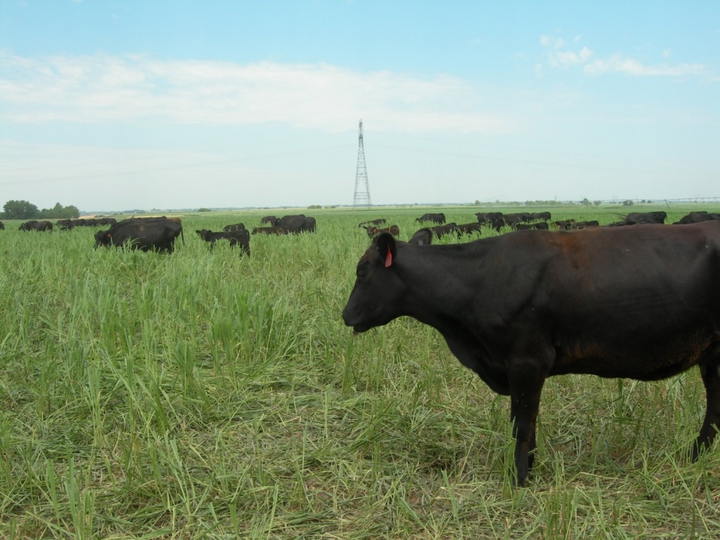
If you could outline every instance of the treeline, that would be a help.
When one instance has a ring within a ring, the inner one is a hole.
[[[54,207],[49,209],[40,209],[35,205],[27,201],[21,200],[12,200],[5,203],[1,217],[4,219],[50,219],[79,218],[80,212],[78,208],[72,205],[64,206],[57,202]]]

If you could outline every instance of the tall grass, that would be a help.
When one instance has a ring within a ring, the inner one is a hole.
[[[0,237],[0,536],[6,538],[533,538],[716,537],[720,527],[720,456],[717,446],[693,465],[686,455],[704,414],[704,392],[697,370],[658,383],[604,380],[587,376],[562,376],[547,381],[542,400],[535,471],[527,488],[511,489],[513,447],[507,399],[495,395],[451,355],[439,334],[415,321],[403,318],[363,336],[353,336],[339,316],[352,286],[356,262],[369,243],[357,222],[375,217],[393,218],[405,240],[416,228],[417,209],[379,209],[365,212],[317,211],[318,233],[283,237],[252,236],[250,259],[222,244],[210,252],[193,231],[241,221],[257,226],[262,213],[184,215],[185,239],[172,255],[93,248],[92,230],[20,233],[11,221]],[[614,221],[621,210],[554,209],[555,217]],[[453,222],[472,222],[476,208],[444,209]],[[678,219],[687,209],[677,209],[668,221]]]

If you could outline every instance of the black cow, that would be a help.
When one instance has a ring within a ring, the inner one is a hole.
[[[532,220],[536,220],[547,221],[551,220],[551,213],[546,211],[546,212],[531,213],[530,215],[530,219]]]
[[[73,218],[72,223],[74,227],[83,227],[98,226],[97,219],[93,218],[79,218],[74,220]]]
[[[520,223],[516,225],[516,230],[549,230],[549,226],[547,222],[539,222],[537,223]]]
[[[554,221],[553,226],[558,229],[563,230],[572,230],[574,225],[575,221],[574,219],[569,219],[565,220]]]
[[[445,224],[446,220],[444,213],[427,213],[414,220],[421,223],[428,221],[440,225]]]
[[[429,228],[432,232],[438,239],[444,237],[442,236],[448,235],[452,233],[457,233],[457,225],[455,222],[451,222],[444,225],[435,226]]]
[[[527,222],[531,220],[531,214],[526,212],[522,213],[503,214],[490,222],[491,227],[500,233],[502,227],[507,226],[515,230],[519,224]]]
[[[382,218],[361,222],[358,226],[360,228],[366,228],[366,230],[368,226],[376,226],[382,225],[386,223],[386,219]]]
[[[481,234],[481,229],[482,225],[477,222],[472,222],[470,223],[460,224],[456,226],[456,230],[458,237],[460,237],[465,234],[471,235],[474,233]]]
[[[301,214],[299,215],[286,215],[279,219],[278,226],[283,228],[286,233],[297,234],[303,232],[315,232],[316,226],[316,222],[315,218],[309,217]]]
[[[236,232],[245,229],[245,227],[244,223],[235,223],[237,224],[232,224],[224,226],[223,229],[224,232]]]
[[[1,220],[0,223],[0,230],[4,230],[5,228],[5,226],[3,222]]]
[[[577,221],[573,222],[569,228],[571,230],[578,230],[587,228],[592,227],[598,227],[600,223],[596,220],[586,220],[584,221]]]
[[[284,228],[279,226],[272,226],[268,227],[257,227],[253,228],[252,233],[253,235],[257,234],[280,235],[287,234]]]
[[[380,235],[358,262],[356,282],[343,313],[344,323],[360,333],[385,324],[400,316],[410,316],[437,329],[460,362],[477,373],[494,392],[510,396],[515,448],[516,483],[523,485],[533,464],[538,410],[543,383],[549,376],[572,373],[653,381],[666,378],[699,364],[706,391],[707,405],[705,420],[693,447],[693,458],[713,441],[720,423],[720,222],[710,221],[678,227],[653,226],[613,228],[601,227],[569,232],[521,231],[458,245],[419,246],[397,241],[390,235]]]
[[[377,236],[383,233],[389,233],[396,237],[400,235],[400,230],[397,225],[393,225],[386,228],[379,229],[375,226],[365,226],[368,236],[373,237]]]
[[[74,228],[73,220],[71,219],[61,219],[57,221],[55,225],[61,230],[70,230]]]
[[[272,226],[278,226],[279,224],[279,219],[275,216],[268,215],[261,218],[260,223],[263,224],[269,224]]]
[[[49,221],[43,221],[31,220],[21,224],[19,227],[19,230],[24,231],[53,231],[53,224]]]
[[[195,231],[203,241],[210,243],[210,249],[214,247],[216,241],[225,239],[229,240],[230,247],[232,248],[239,244],[243,252],[249,256],[250,256],[250,234],[248,230],[244,228],[235,230],[219,232],[215,232],[205,229]]]
[[[623,220],[624,224],[628,225],[637,224],[663,224],[668,215],[663,211],[658,211],[656,212],[635,212],[627,214]]]
[[[184,240],[182,224],[180,218],[162,218],[132,218],[124,220],[112,225],[110,229],[98,231],[95,235],[95,250],[101,245],[107,247],[111,245],[118,246],[128,245],[132,249],[138,249],[144,251],[154,250],[169,253],[173,252],[175,239],[179,236]]]
[[[716,213],[709,213],[706,211],[697,211],[695,212],[691,212],[685,216],[684,216],[677,222],[674,224],[682,224],[699,223],[705,221],[716,220],[720,220],[720,214]]]
[[[477,218],[478,223],[483,224],[490,224],[492,223],[503,215],[502,212],[489,212],[485,213],[477,213],[475,214]]]

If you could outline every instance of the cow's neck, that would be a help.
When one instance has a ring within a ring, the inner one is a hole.
[[[454,320],[462,317],[471,304],[478,291],[482,286],[482,272],[483,258],[477,246],[454,246],[407,246],[399,255],[399,271],[408,288],[405,304],[407,315],[439,329]]]

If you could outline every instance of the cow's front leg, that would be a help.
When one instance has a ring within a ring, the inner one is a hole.
[[[541,393],[545,378],[544,374],[537,373],[537,370],[529,369],[521,373],[514,374],[510,379],[511,399],[511,419],[513,423],[513,434],[516,440],[515,454],[516,480],[516,486],[523,486],[534,461],[534,454],[536,443],[536,425]]]

